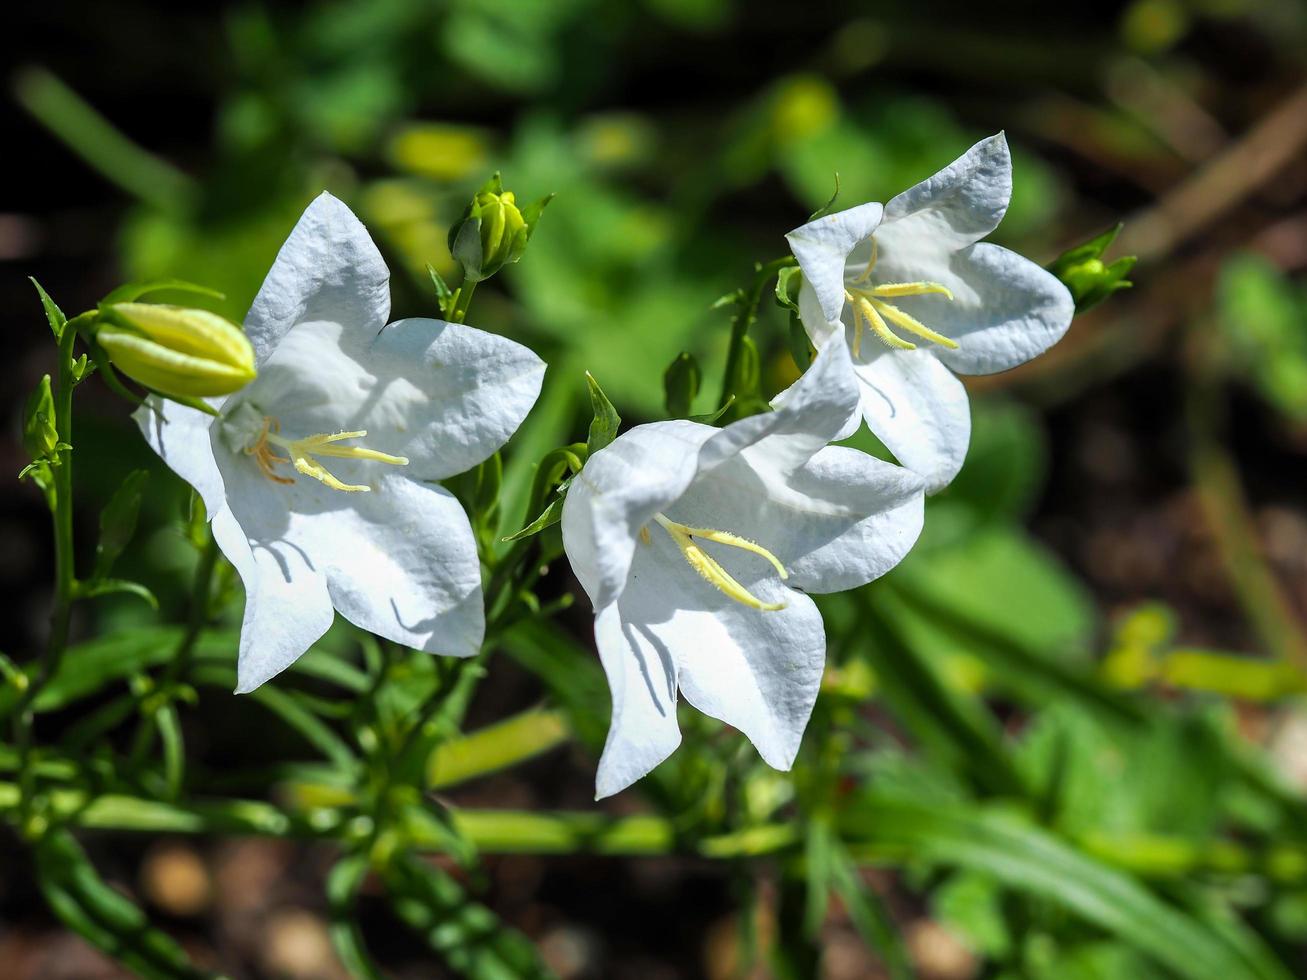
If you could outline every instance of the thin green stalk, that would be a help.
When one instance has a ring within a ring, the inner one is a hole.
[[[454,298],[453,308],[449,318],[449,322],[464,324],[469,306],[477,285],[477,281],[465,279],[456,292]]]
[[[20,782],[24,806],[30,803],[35,777],[30,758],[34,720],[33,705],[44,687],[57,671],[67,647],[72,606],[77,590],[74,561],[72,478],[72,448],[62,448],[59,452],[59,464],[53,470],[54,492],[53,532],[55,555],[55,593],[48,639],[37,674],[27,686],[14,713],[15,739],[20,761]],[[65,326],[59,342],[57,371],[53,385],[58,443],[71,447],[73,435],[72,406],[74,385],[72,352],[78,334],[71,322]]]
[[[730,344],[723,376],[719,408],[725,407],[731,396],[731,383],[737,369],[742,343],[758,316],[758,308],[764,288],[782,269],[796,265],[798,261],[792,256],[786,256],[767,263],[759,267],[747,292],[742,292],[735,302],[735,313],[732,319]]]

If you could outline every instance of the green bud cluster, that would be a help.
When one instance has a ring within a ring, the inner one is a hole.
[[[474,196],[461,217],[450,229],[448,243],[452,255],[462,266],[467,282],[478,282],[491,277],[505,265],[517,262],[521,257],[544,208],[552,195],[519,209],[514,192],[504,190],[500,175],[496,173]]]
[[[1118,290],[1128,288],[1133,284],[1125,278],[1137,261],[1136,255],[1122,257],[1109,264],[1102,261],[1103,254],[1120,232],[1122,226],[1118,224],[1102,234],[1065,252],[1047,267],[1066,285],[1074,300],[1077,313],[1081,313],[1100,303]]]

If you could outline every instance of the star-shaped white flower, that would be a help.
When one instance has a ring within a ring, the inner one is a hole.
[[[931,493],[949,484],[962,465],[970,438],[970,412],[965,388],[954,374],[987,374],[1010,369],[1040,354],[1065,334],[1075,309],[1067,287],[1045,269],[1005,248],[978,241],[996,228],[1009,203],[1012,183],[1010,154],[1003,134],[979,142],[948,167],[882,206],[873,202],[811,221],[786,236],[804,274],[798,307],[808,335],[818,346],[835,333],[843,334],[861,390],[861,416],[901,463],[921,473]]]
[[[807,594],[846,590],[871,581],[892,568],[910,549],[922,527],[923,486],[916,474],[849,448],[827,446],[855,410],[859,399],[846,347],[829,343],[774,411],[740,420],[721,429],[689,421],[665,421],[635,427],[590,457],[569,488],[562,516],[563,541],[572,567],[596,608],[595,640],[613,694],[612,722],[597,774],[597,799],[630,786],[672,753],[681,739],[675,716],[678,688],[693,706],[743,731],[771,766],[786,770],[792,764],[818,691],[826,653],[821,615]]]
[[[143,434],[162,459],[202,495],[218,545],[240,574],[247,593],[239,650],[238,693],[251,691],[290,665],[331,626],[334,609],[363,629],[413,648],[460,657],[476,654],[484,637],[484,618],[479,560],[468,518],[454,497],[436,483],[487,459],[517,429],[538,396],[545,365],[518,343],[467,326],[429,319],[408,319],[389,324],[389,271],[363,225],[342,202],[324,193],[309,206],[283,246],[244,323],[260,371],[253,384],[215,404],[218,418],[156,398],[135,414]]]

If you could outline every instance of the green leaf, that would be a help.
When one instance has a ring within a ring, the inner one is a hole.
[[[455,297],[453,292],[439,273],[429,262],[426,267],[436,293],[439,310],[443,316],[448,316],[452,311]]]
[[[150,589],[139,583],[130,580],[111,578],[97,578],[78,587],[78,596],[82,598],[92,598],[112,594],[129,594],[134,595],[144,601],[153,609],[157,611],[159,607],[158,600]]]
[[[1045,830],[1005,810],[931,804],[867,793],[846,809],[841,828],[853,855],[878,860],[904,860],[985,873],[1010,890],[1039,896],[1141,950],[1188,980],[1228,980],[1234,976],[1251,980],[1289,980],[1289,973],[1251,932],[1227,934],[1162,900],[1133,878],[1081,854]]]
[[[693,402],[700,390],[702,377],[697,360],[689,352],[681,352],[671,363],[664,373],[665,407],[670,418],[687,418],[690,414]]]
[[[33,463],[52,457],[57,451],[59,444],[50,374],[46,374],[28,399],[25,407],[22,438],[25,450]]]
[[[561,494],[551,500],[542,512],[532,521],[515,533],[502,539],[506,542],[514,542],[536,534],[560,522],[565,498]]]
[[[434,749],[427,760],[426,783],[429,789],[441,789],[506,768],[548,751],[565,742],[570,736],[570,730],[564,718],[558,712],[533,709],[471,733],[441,742]]]
[[[832,213],[840,193],[840,176],[838,172],[834,172],[833,176],[834,180],[834,189],[830,197],[823,206],[820,207],[809,216],[808,221],[813,221],[826,215]]]
[[[607,446],[616,438],[620,425],[620,417],[594,377],[587,370],[586,377],[593,413],[593,419],[589,428],[587,447],[591,454]]]
[[[35,847],[38,883],[52,909],[64,924],[107,954],[149,980],[201,980],[206,974],[192,966],[183,950],[172,938],[150,925],[145,913],[133,902],[103,881],[76,840],[64,830],[53,830],[45,835]]]
[[[775,294],[777,305],[795,314],[799,313],[798,302],[798,297],[802,282],[802,272],[798,266],[788,266],[778,271],[775,286]]]
[[[355,910],[358,893],[370,869],[367,855],[363,852],[347,855],[337,862],[327,876],[326,889],[331,912],[330,934],[337,952],[349,975],[360,980],[385,980],[383,975],[366,950]]]
[[[64,314],[34,277],[28,277],[37,291],[49,325],[56,341],[60,341],[67,321]]]
[[[100,534],[96,551],[95,578],[101,578],[108,575],[114,563],[124,550],[135,532],[142,497],[149,475],[146,470],[135,470],[125,478],[101,513],[99,522]]]
[[[100,306],[122,303],[133,302],[150,293],[165,291],[186,293],[220,300],[225,299],[225,293],[178,278],[159,278],[127,283],[110,292],[100,302]]]
[[[489,908],[470,900],[460,884],[436,866],[405,851],[395,855],[381,873],[396,915],[428,944],[450,967],[461,975],[486,980],[541,980],[554,976],[539,959],[533,946],[523,935],[503,924]]]

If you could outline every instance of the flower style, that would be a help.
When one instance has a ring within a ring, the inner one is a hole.
[[[954,374],[987,374],[1010,369],[1040,354],[1065,334],[1075,310],[1071,294],[1057,278],[1032,262],[1004,248],[978,241],[998,225],[1010,201],[1012,160],[1003,134],[979,142],[954,163],[882,206],[873,202],[812,221],[786,235],[804,276],[798,306],[807,333],[818,347],[834,334],[841,333],[851,354],[851,368],[861,387],[861,416],[901,463],[920,473],[932,493],[947,485],[961,468],[970,438],[970,412],[965,388]]]
[[[212,402],[218,417],[154,398],[135,415],[150,446],[203,496],[217,544],[239,573],[247,591],[238,665],[238,693],[251,691],[293,663],[331,626],[334,609],[363,629],[411,647],[456,656],[475,655],[485,633],[479,561],[468,518],[454,497],[435,483],[485,460],[512,435],[539,395],[545,365],[518,343],[465,326],[431,319],[406,319],[389,324],[389,271],[363,225],[342,202],[324,193],[309,206],[283,246],[244,323],[258,366],[258,380],[224,400]]]
[[[693,706],[742,730],[773,768],[791,767],[818,691],[826,652],[822,619],[808,592],[833,592],[865,584],[892,568],[908,552],[922,528],[923,486],[916,474],[851,449],[826,445],[856,410],[859,398],[845,345],[829,343],[773,411],[717,428],[689,421],[656,422],[633,428],[591,457],[569,487],[562,518],[563,542],[572,567],[596,609],[595,638],[613,696],[612,722],[597,774],[597,799],[616,793],[639,779],[672,753],[681,740],[675,714],[678,688]]]

